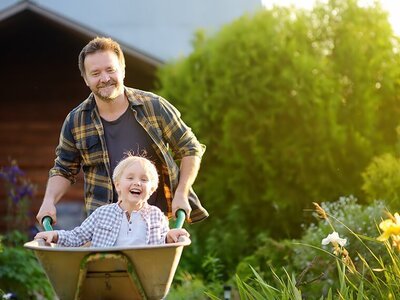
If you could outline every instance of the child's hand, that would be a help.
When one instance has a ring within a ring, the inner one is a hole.
[[[52,242],[57,243],[58,239],[58,236],[57,231],[45,231],[37,233],[34,239],[44,239],[47,243],[51,243]]]
[[[184,229],[171,229],[167,234],[167,243],[173,243],[178,242],[178,241],[181,236],[184,236],[188,238],[190,237],[190,234]]]

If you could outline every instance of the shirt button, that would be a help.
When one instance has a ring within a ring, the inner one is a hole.
[[[130,224],[132,224],[131,220],[129,223]]]
[[[128,230],[131,231],[131,229]]]

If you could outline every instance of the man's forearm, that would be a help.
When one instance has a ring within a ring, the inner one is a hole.
[[[43,202],[46,202],[50,201],[55,205],[67,191],[71,185],[70,181],[64,177],[60,176],[53,176],[49,178],[47,185]]]
[[[198,173],[200,166],[201,159],[199,157],[195,156],[187,156],[182,158],[180,166],[180,173],[179,182],[177,188],[175,192],[176,193],[188,196],[190,189],[194,183]]]

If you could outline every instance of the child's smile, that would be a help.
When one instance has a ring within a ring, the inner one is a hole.
[[[134,189],[130,190],[130,193],[136,195],[140,195],[141,191],[141,190],[137,188],[132,188]]]

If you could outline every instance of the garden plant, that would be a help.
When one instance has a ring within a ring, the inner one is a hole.
[[[33,252],[23,247],[23,244],[31,238],[30,227],[29,205],[34,194],[34,187],[26,177],[24,172],[20,169],[16,161],[11,161],[9,166],[4,166],[0,171],[0,175],[7,197],[6,202],[7,212],[2,221],[6,224],[6,231],[4,235],[0,237],[0,296],[4,299],[54,299],[54,292],[41,266],[37,260]]]

